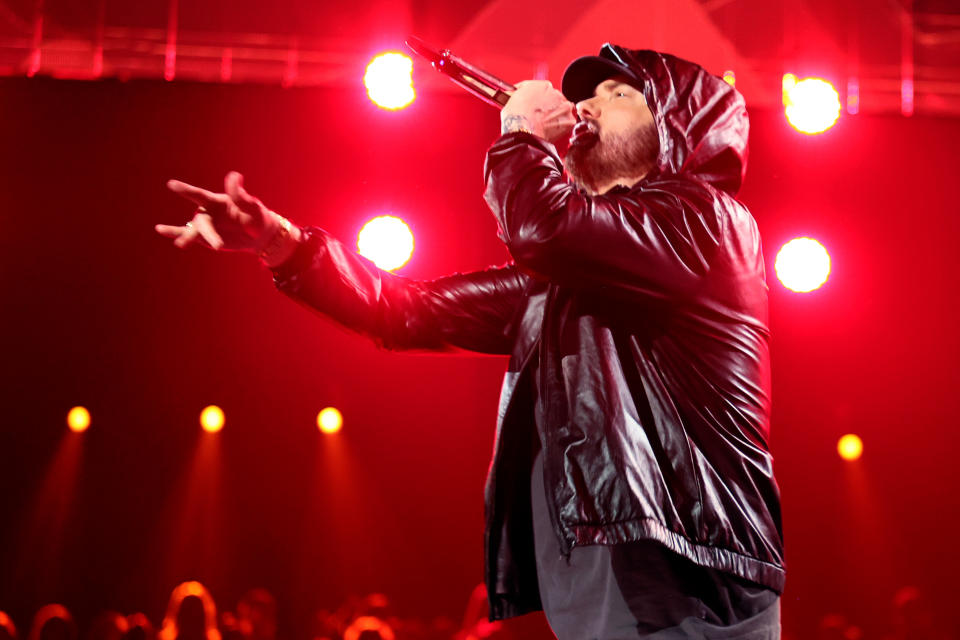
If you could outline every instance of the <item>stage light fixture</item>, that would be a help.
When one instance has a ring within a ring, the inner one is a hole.
[[[366,223],[359,232],[357,244],[359,253],[374,262],[379,268],[389,271],[398,269],[407,263],[411,257],[414,249],[414,237],[408,225],[401,219],[393,216],[385,215],[374,218]]]
[[[84,407],[80,406],[76,406],[69,411],[67,417],[67,423],[70,430],[77,433],[84,432],[89,428],[91,421],[91,417],[89,411]]]
[[[412,72],[413,68],[412,60],[406,55],[396,52],[388,52],[376,56],[367,66],[363,81],[366,88],[368,97],[379,107],[388,110],[398,110],[409,106],[414,100],[416,96],[413,86]]]
[[[857,460],[862,456],[863,450],[863,443],[860,437],[854,434],[846,434],[839,439],[837,446],[837,450],[839,454],[844,460],[851,461]]]
[[[200,422],[203,430],[209,433],[214,433],[218,432],[223,428],[225,421],[224,412],[218,406],[210,405],[203,409],[200,416]]]
[[[318,427],[323,433],[330,434],[336,433],[342,428],[343,420],[341,412],[335,408],[331,407],[327,407],[319,412],[317,418],[317,423]]]
[[[778,253],[775,262],[775,271],[782,284],[790,290],[800,293],[806,293],[817,289],[827,281],[831,270],[831,261],[828,253],[821,243],[814,239],[808,237],[794,238],[785,244]]]
[[[799,132],[810,135],[822,133],[831,128],[839,118],[841,111],[841,106],[839,94],[832,84],[826,80],[814,77],[799,79],[793,74],[784,74],[782,83],[785,114],[790,125]]]

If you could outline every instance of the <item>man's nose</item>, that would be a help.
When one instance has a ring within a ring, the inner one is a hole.
[[[582,120],[588,117],[595,120],[599,115],[599,110],[595,97],[580,101],[576,105],[577,116]]]

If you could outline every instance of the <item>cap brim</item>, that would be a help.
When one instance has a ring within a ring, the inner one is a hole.
[[[623,75],[638,83],[640,82],[632,71],[627,67],[611,60],[597,56],[585,56],[575,60],[569,64],[564,73],[561,85],[562,92],[567,99],[575,103],[593,97],[598,84],[614,76]]]

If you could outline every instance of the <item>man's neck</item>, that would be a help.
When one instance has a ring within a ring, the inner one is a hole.
[[[643,179],[650,172],[646,171],[636,177],[626,178],[619,178],[606,182],[594,191],[588,188],[588,192],[591,195],[601,195],[607,193],[618,186],[622,186],[627,188],[631,188]]]

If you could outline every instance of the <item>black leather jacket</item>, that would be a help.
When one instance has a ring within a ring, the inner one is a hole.
[[[486,487],[486,576],[493,620],[540,609],[531,527],[529,480],[534,424],[544,450],[545,483],[556,533],[566,553],[576,545],[611,544],[650,538],[701,565],[727,571],[781,592],[784,583],[779,502],[768,445],[770,397],[766,286],[758,230],[749,212],[734,197],[744,172],[748,123],[741,96],[698,66],[661,53],[604,48],[630,62],[645,81],[644,91],[658,127],[661,151],[657,169],[637,185],[598,196],[586,196],[564,180],[561,161],[550,144],[525,132],[504,135],[489,149],[485,171],[487,200],[514,261],[503,267],[424,282],[382,272],[319,229],[308,229],[308,240],[275,275],[280,290],[392,349],[462,349],[511,355],[501,395],[496,441]]]

